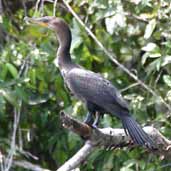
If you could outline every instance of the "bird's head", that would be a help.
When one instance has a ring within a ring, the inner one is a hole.
[[[33,18],[25,17],[24,21],[25,20],[27,22],[34,24],[39,25],[43,27],[46,27],[58,33],[65,32],[63,31],[68,30],[68,26],[64,20],[63,19],[51,16],[46,16],[44,17],[37,18]]]
[[[46,17],[34,18],[30,18],[26,17],[25,20],[26,22],[34,24],[41,26],[46,27],[54,31],[55,32],[60,46],[58,50],[58,56],[65,53],[65,54],[69,54],[69,52],[71,44],[72,36],[71,38],[71,33],[70,29],[68,25],[63,19],[51,16],[44,16]]]

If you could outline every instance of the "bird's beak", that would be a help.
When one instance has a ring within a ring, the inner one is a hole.
[[[43,17],[41,18],[33,18],[25,17],[24,20],[28,23],[36,24],[44,27],[48,27],[48,24],[47,19],[46,21]]]

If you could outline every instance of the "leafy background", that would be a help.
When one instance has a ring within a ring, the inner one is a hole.
[[[64,86],[58,68],[54,65],[54,61],[58,44],[56,38],[52,32],[46,29],[31,25],[27,25],[23,19],[26,15],[30,16],[53,15],[53,3],[47,2],[39,5],[39,10],[35,11],[36,1],[19,1],[2,0],[3,9],[3,13],[0,18],[0,114],[0,152],[5,155],[8,153],[10,146],[15,110],[21,114],[16,136],[16,150],[14,158],[18,160],[26,160],[39,165],[43,167],[55,170],[76,152],[85,143],[78,136],[64,129],[61,124],[59,118],[59,112],[63,110],[72,115],[78,119],[83,120],[86,113],[86,109],[82,103],[70,95]],[[70,0],[69,2],[74,10],[109,51],[116,54],[117,60],[123,64],[155,91],[170,105],[171,101],[171,24],[170,20],[171,14],[171,3],[167,0],[125,0],[111,0],[107,1],[99,0]],[[71,53],[73,60],[86,68],[100,73],[110,80],[121,90],[124,97],[130,103],[130,109],[137,120],[143,125],[153,125],[162,133],[169,138],[170,137],[171,119],[169,111],[162,103],[160,99],[153,96],[139,85],[109,59],[86,32],[84,28],[80,26],[76,20],[67,10],[61,0],[57,3],[56,16],[64,18],[69,24],[72,31],[73,40],[72,42]],[[93,171],[114,171],[118,170],[123,171],[155,171],[159,170],[166,171],[170,171],[170,164],[168,159],[150,154],[145,150],[141,148],[132,149],[125,148],[112,151],[107,151],[102,149],[98,149],[81,165],[80,170]],[[101,121],[101,127],[122,127],[119,120],[106,116]],[[16,171],[23,171],[23,168],[15,167]]]

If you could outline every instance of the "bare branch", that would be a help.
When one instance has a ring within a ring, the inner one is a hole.
[[[13,163],[15,167],[16,166],[27,169],[31,171],[50,171],[50,170],[42,168],[38,165],[33,164],[24,160],[20,161],[15,160]]]
[[[2,0],[0,0],[0,15],[4,14],[3,13]]]
[[[59,171],[70,171],[74,169],[80,165],[80,162],[81,164],[94,149],[96,147],[92,145],[90,141],[87,141],[81,149],[71,158],[63,165],[58,169],[56,170]]]
[[[70,159],[62,166],[56,171],[69,171],[79,166],[88,156],[96,147],[101,147],[110,148],[108,149],[115,148],[113,149],[120,147],[120,148],[124,146],[131,147],[138,146],[134,144],[133,143],[130,137],[126,135],[124,129],[116,129],[110,128],[96,129],[92,128],[84,123],[82,123],[63,113],[62,112],[61,119],[64,126],[64,127],[76,133],[82,137],[87,140],[82,148]],[[150,153],[164,157],[171,157],[171,141],[166,138],[156,129],[153,127],[149,126],[143,128],[146,133],[151,137],[156,144],[155,150],[151,150],[147,149]]]
[[[68,115],[67,115],[63,112],[61,112],[61,119],[64,127],[81,136],[84,138],[88,138],[86,139],[90,138],[92,128],[91,130],[91,127],[86,124],[83,123],[78,121],[79,120],[76,120],[72,118]]]
[[[84,139],[85,139],[85,143],[83,147],[71,158],[66,162],[59,168],[58,167],[57,171],[70,171],[78,167],[81,163],[85,161],[88,156],[97,148],[104,147],[102,148],[111,149],[121,148],[125,146],[130,147],[136,147],[136,146],[132,141],[130,137],[126,135],[124,129],[102,128],[104,129],[95,129],[87,125],[86,124],[76,120],[62,112],[61,115],[61,119],[64,127],[74,132],[80,136]],[[155,143],[156,141],[156,150],[147,150],[155,155],[159,155],[163,157],[164,158],[168,157],[169,159],[171,156],[171,141],[169,140],[165,137],[156,129],[150,126],[143,128],[146,133],[152,138]],[[43,168],[38,165],[33,164],[24,160],[20,161],[14,160],[13,165],[33,171],[50,171],[50,170]]]
[[[38,11],[39,5],[41,1],[42,0],[37,0],[35,7],[35,10],[33,16],[36,16]]]
[[[13,158],[13,156],[15,152],[16,148],[16,135],[19,122],[20,118],[21,108],[22,103],[20,100],[19,109],[16,109],[15,107],[14,112],[14,118],[13,129],[12,138],[11,142],[10,149],[9,153],[6,159],[5,160],[5,171],[9,171],[10,167],[11,169]]]
[[[20,100],[22,99],[18,100],[18,109],[16,106],[14,109],[14,115],[13,130],[11,140],[10,149],[7,157],[5,158],[4,163],[4,169],[5,171],[9,171],[12,166],[13,158],[14,155],[16,151],[16,136],[19,123],[20,119],[22,104],[22,100]],[[24,61],[21,67],[20,68],[18,75],[18,79],[19,78],[23,75],[22,74],[26,75],[28,71],[28,65],[26,61],[29,59],[29,56],[27,56]]]
[[[53,11],[53,16],[56,16],[56,11],[57,1],[59,0],[55,0],[54,2]]]
[[[27,11],[26,0],[23,0],[22,3],[24,11],[24,16],[27,16]]]
[[[2,0],[0,0],[0,23],[4,22],[2,21],[3,9],[2,4]]]
[[[134,83],[130,85],[129,85],[126,87],[120,90],[121,93],[128,90],[129,89],[134,88],[134,87],[139,85],[139,83],[135,82],[137,83]]]
[[[171,112],[171,106],[166,103],[164,99],[155,92],[152,88],[147,85],[142,81],[135,75],[131,72],[123,65],[118,61],[117,62],[116,55],[111,53],[110,53],[98,39],[94,34],[84,23],[80,18],[74,11],[67,1],[63,0],[63,2],[67,7],[71,13],[75,18],[84,28],[87,32],[92,38],[96,43],[104,52],[111,60],[113,62],[120,68],[125,72],[138,83],[145,89],[149,92],[154,96],[158,98],[160,98],[161,101],[170,112]]]

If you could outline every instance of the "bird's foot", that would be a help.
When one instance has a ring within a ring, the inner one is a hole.
[[[91,125],[92,129],[97,129],[99,127],[95,124],[93,124]]]
[[[88,125],[91,126],[92,125],[94,121],[93,116],[92,114],[88,112],[86,117],[84,121],[83,122]]]

